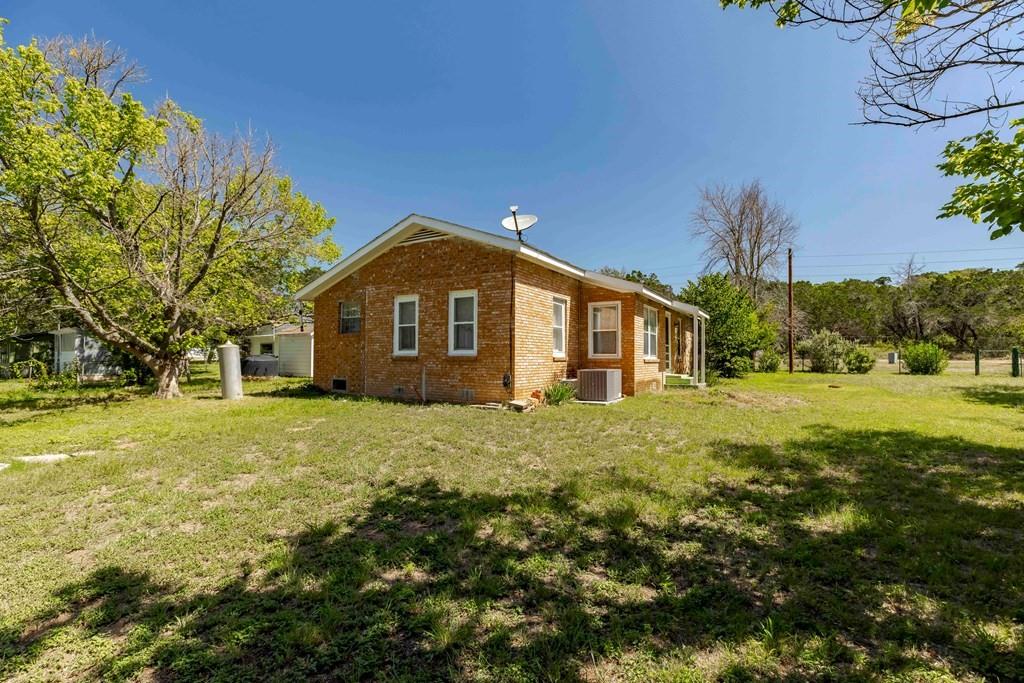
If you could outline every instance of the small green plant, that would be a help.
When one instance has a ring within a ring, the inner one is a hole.
[[[573,386],[565,382],[555,382],[544,389],[544,400],[549,405],[555,406],[572,400],[575,396],[575,390]]]
[[[844,359],[853,344],[838,333],[824,329],[816,332],[809,338],[801,343],[802,351],[810,361],[811,372],[830,373],[842,372]]]
[[[11,365],[11,372],[16,377],[21,377],[27,379],[33,383],[46,381],[49,375],[47,366],[42,361],[32,358],[25,360],[16,362]]]
[[[133,368],[129,368],[122,371],[115,379],[114,384],[116,387],[121,388],[134,385],[139,384],[139,379],[138,374]]]
[[[852,374],[865,374],[872,370],[875,363],[875,359],[873,355],[867,348],[860,346],[854,346],[849,349],[844,357],[844,363],[848,372]]]
[[[904,347],[901,353],[901,357],[910,374],[919,375],[939,375],[948,367],[948,354],[937,345],[929,342],[917,342]]]
[[[76,357],[69,363],[58,373],[51,375],[48,380],[39,382],[39,388],[59,391],[64,390],[76,389],[80,385],[81,367],[80,360]]]
[[[763,373],[776,373],[781,365],[782,359],[778,351],[772,346],[762,351],[757,361],[756,371]]]

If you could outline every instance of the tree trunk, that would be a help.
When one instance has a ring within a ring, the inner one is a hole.
[[[151,366],[156,380],[156,389],[154,394],[155,398],[168,399],[182,396],[179,386],[179,378],[183,365],[181,359],[159,359]]]

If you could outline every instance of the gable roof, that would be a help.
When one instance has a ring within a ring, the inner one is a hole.
[[[675,310],[704,318],[708,317],[705,312],[694,306],[670,299],[635,282],[589,271],[518,240],[445,221],[416,214],[410,214],[340,262],[295,294],[295,300],[310,301],[337,282],[346,277],[392,248],[401,244],[411,244],[452,236],[515,253],[526,260],[580,280],[618,292],[636,292]]]

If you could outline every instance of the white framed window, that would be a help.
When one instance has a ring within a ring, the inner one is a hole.
[[[393,350],[394,355],[415,356],[418,352],[418,311],[419,295],[402,295],[395,297],[394,310]]]
[[[588,304],[588,316],[590,321],[589,348],[589,358],[620,358],[620,302],[595,302]]]
[[[553,356],[559,358],[564,358],[566,355],[566,325],[567,299],[560,297],[553,297],[552,304],[552,328]]]
[[[453,291],[449,293],[449,355],[474,356],[477,352],[477,316],[478,310],[477,301],[478,297],[477,290],[471,290]]]
[[[339,305],[339,331],[343,334],[360,332],[361,315],[360,304],[356,303],[341,302]]]
[[[657,358],[658,331],[659,323],[657,309],[644,305],[644,335],[643,354],[645,358]]]

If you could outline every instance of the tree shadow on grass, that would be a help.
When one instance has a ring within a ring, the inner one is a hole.
[[[718,678],[873,678],[884,672],[921,673],[943,667],[957,677],[1019,679],[1024,673],[1020,636],[1024,614],[1024,512],[1018,502],[1024,489],[1024,451],[902,431],[815,429],[779,448],[723,441],[707,456],[748,472],[744,478],[716,478],[682,496],[635,472],[611,471],[545,489],[503,494],[465,492],[428,480],[380,485],[360,513],[282,539],[281,547],[211,592],[192,595],[112,565],[56,592],[54,608],[0,634],[0,675],[10,674],[59,649],[63,630],[72,629],[107,640],[106,655],[81,677],[108,680],[144,674],[155,680],[265,679],[416,680],[487,677],[504,680],[603,678],[601,666],[635,652],[652,668],[701,665]]]
[[[115,404],[129,401],[139,396],[139,391],[134,389],[118,389],[91,387],[75,391],[47,392],[26,392],[0,393],[0,428],[31,422],[44,416],[63,413],[87,406],[101,406],[105,408]]]
[[[311,382],[305,382],[301,384],[292,384],[271,388],[264,387],[259,389],[250,391],[248,395],[280,398],[314,398],[329,399],[332,395],[316,386]]]
[[[968,400],[995,406],[1013,408],[1024,410],[1024,379],[1021,386],[996,385],[980,386],[970,386],[961,388],[961,392]]]

